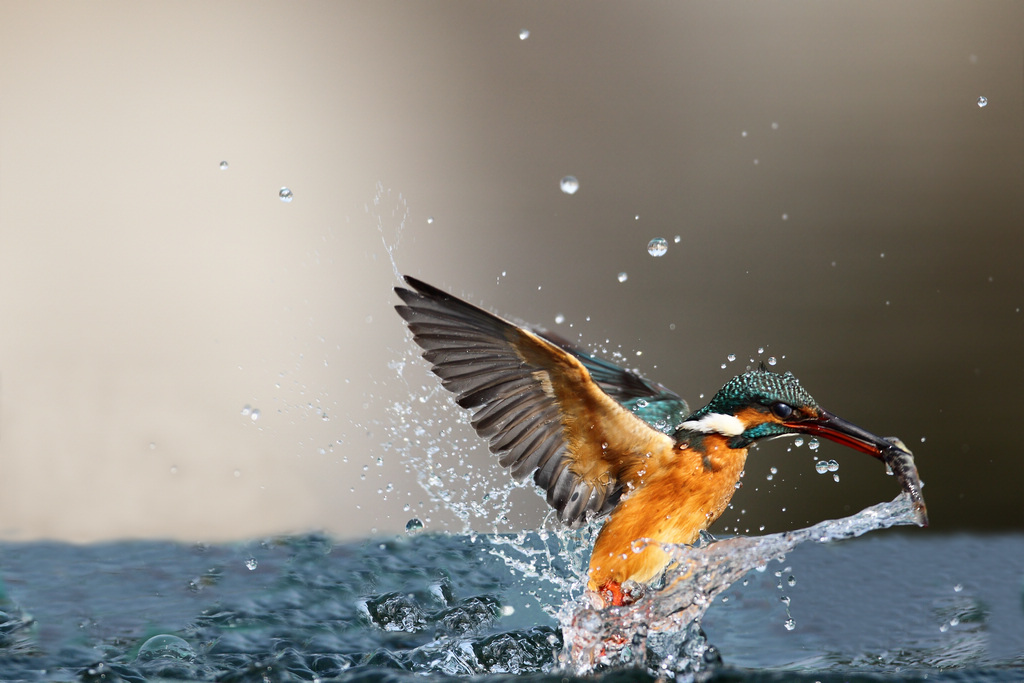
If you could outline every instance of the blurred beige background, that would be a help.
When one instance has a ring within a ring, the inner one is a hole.
[[[320,528],[341,536],[396,532],[416,513],[441,529],[451,517],[434,508],[406,463],[420,447],[395,445],[427,423],[435,444],[462,443],[463,467],[504,479],[422,371],[392,305],[393,265],[501,312],[618,348],[641,370],[678,391],[695,405],[755,359],[777,356],[831,410],[875,432],[900,435],[917,452],[935,529],[1024,528],[1019,496],[1024,330],[1024,4],[999,2],[728,3],[454,2],[290,3],[7,3],[0,8],[0,538],[93,540],[131,536],[218,540]],[[817,455],[841,461],[840,482],[815,474],[810,451],[775,442],[755,453],[726,525],[788,529],[894,497],[897,488],[876,462],[827,443]],[[510,528],[534,525],[544,511],[540,500],[520,493]],[[669,253],[655,260],[645,250],[654,236],[669,239]],[[562,194],[557,181],[570,172],[581,180],[576,196]],[[277,198],[282,185],[295,193],[290,204]]]

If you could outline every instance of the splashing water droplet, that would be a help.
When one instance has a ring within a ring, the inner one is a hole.
[[[575,176],[569,175],[562,178],[560,182],[560,187],[562,192],[569,195],[575,194],[579,188],[579,182]]]
[[[833,477],[834,482],[839,483],[840,479],[840,477],[838,474],[834,474]]]
[[[293,194],[291,190],[287,187],[282,187],[279,191],[279,197],[282,202],[289,203],[293,200]]]
[[[790,575],[787,580],[787,584],[791,587],[795,586],[797,581],[796,580],[795,576]]]
[[[727,359],[730,363],[736,360],[736,355],[731,353],[727,355]]]
[[[817,438],[811,438],[808,442],[808,448],[813,451],[817,450],[820,444]]]
[[[259,409],[252,409],[252,410],[249,416],[252,421],[259,421],[261,414]]]
[[[219,165],[220,170],[225,171],[223,170],[228,170],[229,166],[229,164],[226,160],[220,162]]]
[[[258,565],[257,559],[253,557],[249,557],[245,562],[245,566],[249,571],[253,571],[257,569]]]
[[[774,357],[769,357],[767,360],[768,366],[772,366],[776,365],[777,361],[778,360]]]
[[[427,224],[432,224],[434,221],[434,217],[431,216],[427,218]]]
[[[405,528],[407,533],[415,533],[423,530],[424,526],[423,522],[417,518],[411,518],[407,523]]]
[[[625,272],[620,272],[617,277],[618,281],[618,282],[623,283],[627,281],[628,279],[628,274]]]
[[[983,108],[987,106],[988,102],[988,101],[987,97],[982,96],[978,98],[977,104],[979,108]]]
[[[528,39],[530,35],[530,31],[527,29],[521,29],[519,33],[519,38],[520,40],[524,40]]]
[[[828,470],[828,466],[827,462],[822,460],[815,463],[815,469],[817,473],[821,474],[825,474]]]
[[[555,320],[556,324],[563,324],[565,321],[565,316],[560,313],[555,316]]]
[[[795,629],[796,625],[794,618],[790,618],[785,621],[784,625],[787,631],[791,631]]]
[[[138,662],[149,662],[158,661],[171,663],[175,661],[190,662],[196,658],[196,654],[192,647],[184,640],[176,636],[165,634],[160,634],[148,639],[140,648],[136,657]]]
[[[804,441],[803,437],[799,436],[797,436],[794,440],[794,445],[798,447],[799,447],[803,446],[804,442]]]
[[[248,416],[250,415],[252,411],[252,407],[251,406],[247,404],[241,410],[241,415],[244,416]]]
[[[660,257],[667,253],[668,245],[667,240],[663,238],[654,238],[647,244],[647,250],[650,255],[654,257]]]
[[[839,463],[835,460],[829,460],[827,463],[827,468],[829,472],[834,472],[838,471],[839,467]]]

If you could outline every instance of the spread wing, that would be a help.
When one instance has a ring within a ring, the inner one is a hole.
[[[538,335],[560,347],[577,358],[587,368],[591,378],[601,389],[631,412],[659,431],[669,434],[675,431],[678,425],[690,414],[686,401],[664,386],[598,357],[589,354],[563,338],[548,331],[534,330]]]
[[[647,415],[666,417],[687,413],[685,403],[669,390],[608,362],[591,356],[550,334],[544,336],[515,325],[407,275],[405,282],[413,289],[395,288],[404,305],[396,306],[444,387],[456,394],[458,404],[473,411],[472,425],[518,480],[532,475],[563,523],[576,525],[589,516],[604,514],[614,507],[628,484],[636,485],[646,457],[673,448],[674,440],[642,418]]]

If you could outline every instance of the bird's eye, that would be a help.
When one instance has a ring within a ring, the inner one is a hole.
[[[794,412],[791,406],[782,402],[776,402],[771,407],[772,414],[781,419],[788,419]]]

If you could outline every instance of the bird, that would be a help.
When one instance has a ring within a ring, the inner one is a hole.
[[[909,452],[899,448],[902,442],[877,436],[821,408],[791,372],[773,372],[762,365],[730,379],[705,406],[691,412],[683,398],[668,388],[588,352],[552,332],[515,324],[409,275],[394,291],[403,303],[395,306],[434,372],[461,407],[472,411],[471,425],[517,481],[531,476],[562,524],[574,528],[592,519],[605,518],[592,547],[586,587],[605,607],[632,603],[637,589],[659,578],[672,561],[662,544],[693,544],[724,512],[738,486],[750,447],[757,442],[782,436],[802,434],[825,438],[889,462],[895,452],[901,480],[906,461],[917,476]]]

